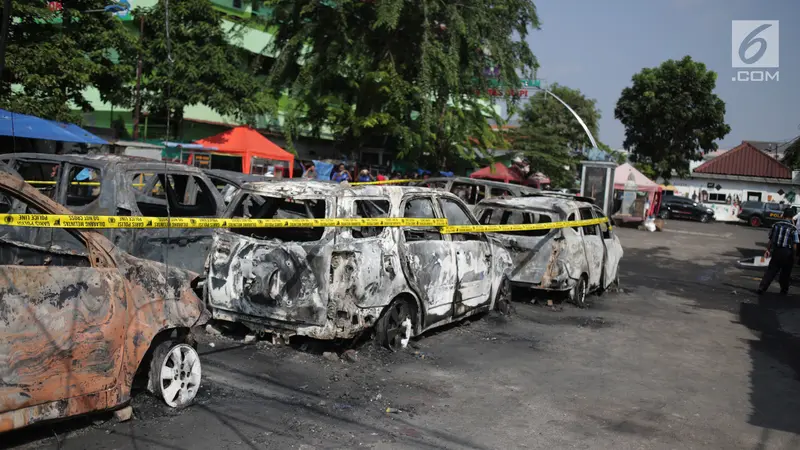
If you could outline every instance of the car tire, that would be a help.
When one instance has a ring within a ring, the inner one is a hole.
[[[199,390],[202,375],[200,359],[196,349],[187,343],[168,340],[159,344],[154,350],[149,373],[148,390],[154,395],[160,398],[169,406],[175,408],[181,408],[190,405]]]
[[[762,224],[761,218],[757,216],[752,216],[748,221],[751,226],[757,228],[761,226]]]
[[[376,325],[376,339],[377,343],[386,348],[396,352],[406,347],[412,337],[415,323],[415,310],[414,306],[410,300],[405,298],[398,298],[393,301],[379,320]]]
[[[700,221],[702,223],[708,223],[710,219],[709,215],[707,214],[703,214],[702,216],[701,214]]]
[[[585,275],[582,275],[576,283],[570,292],[570,301],[578,307],[581,308],[585,308],[587,304],[586,298],[588,294],[588,281]]]
[[[510,315],[515,311],[511,299],[511,288],[510,281],[505,277],[501,282],[499,286],[494,305],[494,310],[503,315]]]
[[[665,209],[659,212],[659,217],[662,219],[666,220],[670,218],[670,211]]]

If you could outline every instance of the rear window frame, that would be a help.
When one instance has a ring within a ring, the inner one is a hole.
[[[295,197],[287,196],[267,195],[257,192],[240,190],[239,194],[235,197],[227,207],[223,217],[226,218],[244,218],[244,216],[239,216],[233,215],[236,211],[249,196],[257,196],[266,199],[280,199],[284,201],[289,198],[292,202],[301,201],[305,202],[310,201],[323,202],[323,206],[324,212],[323,217],[313,217],[316,218],[331,218],[335,210],[336,198],[334,197],[329,198],[317,196],[301,196]],[[289,243],[306,244],[324,241],[335,227],[316,227],[312,228],[298,228],[301,230],[321,230],[315,239],[283,239],[275,237],[263,237],[252,234],[246,234],[246,230],[263,230],[265,233],[274,230],[278,230],[282,228],[227,228],[229,232],[259,241],[270,241],[277,240],[283,243]],[[257,219],[260,217],[248,217]],[[283,218],[287,220],[292,220],[289,218]]]

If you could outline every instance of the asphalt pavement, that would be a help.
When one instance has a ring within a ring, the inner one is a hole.
[[[102,414],[0,436],[0,447],[87,449],[144,449],[433,448],[504,449],[508,448],[641,449],[707,448],[800,449],[800,379],[800,285],[786,297],[777,297],[777,286],[760,299],[754,292],[761,274],[735,268],[735,260],[758,254],[766,242],[766,230],[728,224],[669,221],[663,233],[617,228],[625,250],[621,266],[621,291],[594,298],[590,309],[532,304],[520,294],[511,319],[493,314],[427,334],[405,352],[391,353],[367,343],[355,347],[355,361],[332,360],[322,352],[344,349],[314,345],[297,348],[261,342],[246,344],[234,337],[200,336],[204,383],[195,404],[183,410],[171,410],[143,392],[133,399],[135,419],[120,424]]]

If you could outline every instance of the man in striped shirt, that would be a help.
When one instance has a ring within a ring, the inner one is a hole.
[[[796,227],[791,221],[792,218],[791,209],[787,208],[783,214],[783,220],[774,224],[769,234],[769,246],[765,255],[767,257],[771,257],[769,264],[759,286],[758,293],[760,294],[766,291],[776,276],[779,274],[780,294],[787,295],[791,277],[791,272],[795,262],[795,251],[800,243],[800,236]]]

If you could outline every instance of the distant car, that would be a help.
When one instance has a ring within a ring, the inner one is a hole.
[[[763,225],[771,225],[782,219],[784,210],[788,208],[793,217],[797,212],[797,207],[793,206],[788,206],[783,204],[755,201],[746,201],[741,204],[740,208],[740,212],[737,217],[754,227],[760,227]]]
[[[539,230],[498,232],[493,234],[511,254],[513,264],[509,279],[512,285],[542,290],[567,293],[572,301],[579,306],[585,306],[587,294],[596,291],[602,292],[618,282],[618,267],[623,254],[621,243],[608,222],[599,225]],[[475,212],[481,224],[493,225],[546,223],[606,218],[600,208],[592,204],[568,199],[540,196],[484,200],[476,206]]]
[[[208,261],[206,287],[207,302],[215,319],[238,322],[256,331],[266,331],[289,337],[296,335],[329,340],[354,338],[375,328],[377,341],[392,349],[404,347],[410,338],[433,328],[495,308],[503,309],[509,294],[504,277],[512,262],[509,255],[492,236],[482,233],[442,234],[438,228],[422,227],[318,227],[314,228],[265,228],[217,230]],[[463,201],[452,194],[424,188],[386,185],[349,186],[345,184],[311,181],[304,182],[276,181],[244,184],[230,205],[224,217],[263,219],[377,218],[386,217],[423,218],[445,218],[453,225],[473,225],[478,223]]]
[[[673,195],[663,197],[658,215],[661,219],[685,219],[698,220],[704,223],[714,220],[714,213],[713,209],[709,208],[698,202],[686,197]]]
[[[30,153],[13,153],[0,156],[0,163],[6,163],[43,194],[78,214],[121,216],[192,217],[217,217],[225,211],[225,205],[222,197],[209,179],[200,169],[182,164],[160,162],[142,158],[112,155],[61,155]],[[121,249],[136,256],[201,273],[214,230],[197,228],[193,229],[108,229],[101,232]],[[42,229],[32,237],[37,240],[31,243],[42,243],[50,240],[50,232]]]
[[[411,186],[420,186],[447,191],[453,193],[465,202],[472,207],[482,200],[489,198],[495,198],[518,197],[536,194],[542,192],[538,189],[531,187],[495,181],[478,179],[463,177],[437,177],[421,180],[416,180],[408,184]]]
[[[89,230],[8,226],[0,225],[0,433],[41,422],[121,407],[129,401],[135,376],[141,373],[148,381],[148,389],[172,407],[185,406],[193,400],[200,386],[202,368],[190,329],[205,323],[209,315],[201,298],[197,274],[134,257],[120,250],[98,232]],[[71,211],[57,204],[17,177],[0,170],[0,213],[72,215]],[[42,234],[49,236],[48,240],[35,239]]]

